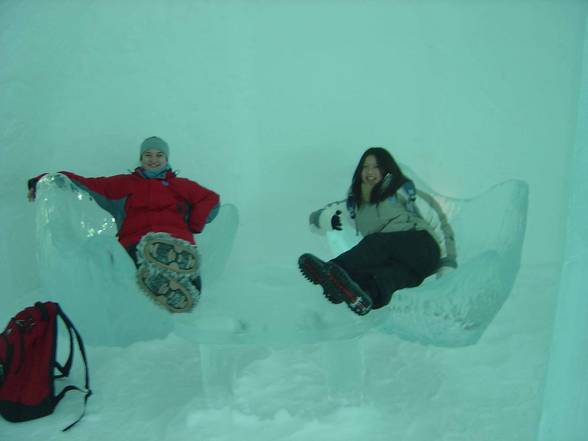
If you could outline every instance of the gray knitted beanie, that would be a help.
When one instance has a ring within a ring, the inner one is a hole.
[[[169,147],[167,143],[162,139],[156,136],[152,136],[144,140],[141,145],[140,150],[140,158],[142,158],[143,154],[146,150],[153,149],[159,150],[165,154],[166,157],[169,161]]]

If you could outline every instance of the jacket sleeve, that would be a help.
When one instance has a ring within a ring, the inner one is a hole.
[[[417,189],[417,194],[420,200],[426,204],[417,204],[420,216],[429,224],[434,232],[441,249],[441,258],[440,267],[446,267],[457,268],[457,257],[454,231],[449,223],[446,215],[441,206],[432,195]]]
[[[87,178],[68,171],[60,171],[59,173],[68,177],[72,183],[82,190],[87,192],[94,196],[98,195],[111,200],[115,200],[123,198],[128,195],[127,184],[128,175],[119,175],[108,177],[103,177]],[[39,180],[48,173],[44,173],[28,180],[28,188],[36,191],[36,186]]]
[[[190,206],[190,212],[188,220],[188,226],[193,233],[200,233],[204,228],[205,224],[211,221],[216,215],[220,202],[220,198],[218,194],[192,181],[188,199]]]
[[[117,175],[109,177],[98,177],[88,178],[66,171],[61,171],[59,172],[69,177],[76,186],[92,195],[99,195],[111,200],[117,200],[129,195],[128,194],[128,179],[129,175]]]
[[[332,230],[331,219],[339,210],[342,216],[348,216],[348,211],[346,205],[346,200],[332,202],[323,208],[312,212],[309,217],[309,225],[312,232],[318,234],[323,235]]]

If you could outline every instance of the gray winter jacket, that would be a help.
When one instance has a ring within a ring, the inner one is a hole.
[[[439,245],[441,252],[441,266],[457,268],[457,259],[454,233],[440,205],[431,195],[420,190],[416,190],[416,200],[412,201],[402,187],[395,195],[377,204],[363,204],[356,212],[353,219],[347,208],[345,200],[333,202],[321,209],[310,214],[309,222],[313,231],[322,234],[332,229],[331,218],[339,210],[342,217],[347,217],[348,223],[354,225],[358,233],[365,237],[370,234],[381,232],[385,233],[412,230],[424,230],[430,233]]]

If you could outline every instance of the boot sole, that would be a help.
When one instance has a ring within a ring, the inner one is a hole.
[[[200,264],[199,257],[194,247],[190,244],[186,242],[186,244],[178,243],[179,239],[160,237],[152,237],[146,236],[139,245],[142,255],[146,261],[162,269],[182,274],[188,274],[197,272]]]
[[[174,313],[188,312],[193,309],[198,293],[191,292],[192,290],[196,291],[196,288],[188,288],[182,283],[178,281],[166,274],[160,273],[154,275],[144,266],[137,271],[137,281],[139,286],[145,293],[150,298],[157,304]],[[159,291],[155,291],[152,279],[158,277],[165,279],[164,284],[160,284]]]

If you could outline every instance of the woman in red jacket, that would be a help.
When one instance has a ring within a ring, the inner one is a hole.
[[[189,179],[179,177],[171,169],[169,163],[169,145],[159,137],[149,137],[140,145],[140,165],[132,173],[107,177],[86,178],[70,172],[62,171],[76,186],[90,194],[98,204],[112,215],[117,224],[119,241],[133,259],[138,269],[137,275],[139,284],[144,291],[158,303],[173,312],[184,312],[192,309],[200,295],[199,259],[193,235],[202,231],[205,225],[213,219],[219,208],[219,195]],[[28,199],[34,201],[37,183],[43,175],[28,180]]]

